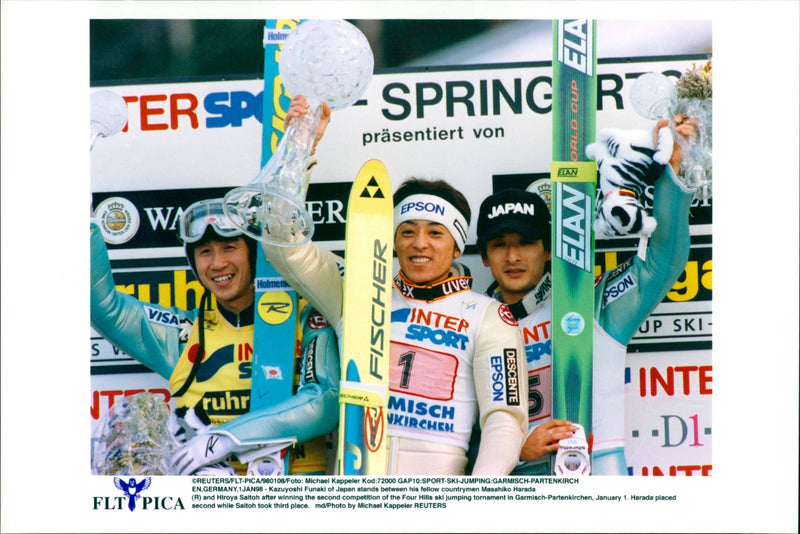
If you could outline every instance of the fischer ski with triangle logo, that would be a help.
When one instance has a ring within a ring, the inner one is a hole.
[[[596,164],[585,155],[586,145],[594,141],[597,99],[596,50],[596,22],[588,19],[556,20],[553,25],[554,48],[553,57],[553,149],[551,171],[552,217],[552,277],[553,285],[552,326],[553,418],[568,419],[581,427],[575,437],[586,436],[591,444],[594,292],[594,248],[593,225],[596,177]],[[555,474],[590,475],[590,448],[585,440],[563,441],[555,460]]]
[[[341,366],[339,441],[337,464],[337,473],[343,475],[383,475],[386,469],[385,439],[386,435],[389,375],[392,275],[393,265],[393,206],[390,181],[384,165],[379,160],[369,160],[362,166],[351,188],[347,211]]]

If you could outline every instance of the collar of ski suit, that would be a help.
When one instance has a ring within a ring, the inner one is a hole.
[[[254,313],[255,303],[253,303],[237,315],[221,306],[217,306],[220,313],[228,323],[235,327],[242,327],[249,326],[254,324]]]
[[[552,285],[551,276],[548,271],[542,278],[538,284],[533,288],[519,301],[515,303],[507,305],[509,309],[517,320],[523,319],[538,309],[551,295]],[[503,302],[500,292],[498,288],[498,283],[494,282],[487,290],[487,294],[499,301]]]
[[[472,284],[472,276],[451,276],[440,282],[433,284],[423,286],[415,284],[406,278],[400,270],[394,278],[394,283],[397,288],[405,298],[430,302],[443,298],[462,291],[471,290]]]

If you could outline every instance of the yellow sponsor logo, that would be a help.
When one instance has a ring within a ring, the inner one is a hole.
[[[283,323],[290,317],[293,310],[293,302],[288,292],[282,291],[276,292],[265,292],[259,299],[257,308],[258,313],[262,320],[271,325],[278,325]]]

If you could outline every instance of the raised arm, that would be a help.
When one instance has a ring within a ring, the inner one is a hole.
[[[675,143],[672,155],[662,174],[655,183],[653,216],[659,222],[648,243],[645,262],[636,255],[606,274],[596,293],[595,306],[598,321],[605,331],[621,344],[627,344],[642,322],[661,301],[685,268],[688,259],[690,243],[689,226],[689,211],[694,192],[681,184],[676,175],[680,168],[681,156],[680,143]],[[693,136],[695,125],[691,120],[678,125],[676,133],[685,137]],[[653,135],[667,125],[667,121],[660,121]]]
[[[116,290],[105,243],[96,221],[92,221],[90,225],[91,255],[90,315],[92,327],[123,351],[163,377],[169,379],[182,350],[181,333],[186,332],[186,337],[197,315],[196,311],[188,312],[175,307],[167,308],[154,304],[146,304],[132,296],[124,294]]]

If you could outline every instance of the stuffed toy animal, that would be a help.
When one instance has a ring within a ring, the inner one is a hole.
[[[644,258],[644,248],[649,237],[656,228],[657,222],[646,208],[643,200],[645,191],[660,176],[672,153],[673,147],[673,136],[670,128],[662,128],[659,132],[657,146],[653,148],[653,132],[642,130],[624,130],[610,128],[599,131],[596,142],[587,146],[586,155],[598,164],[598,182],[601,194],[596,211],[594,226],[597,237],[604,238],[627,236],[638,236],[640,240],[639,254]]]

